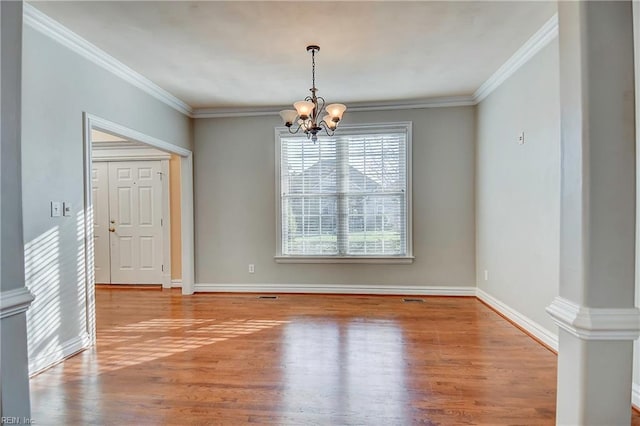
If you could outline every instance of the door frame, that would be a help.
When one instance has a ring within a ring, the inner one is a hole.
[[[118,162],[155,161],[160,162],[160,170],[164,178],[161,183],[161,190],[160,195],[162,199],[161,204],[162,205],[161,212],[163,221],[162,232],[162,261],[163,267],[162,274],[162,288],[171,288],[172,284],[171,275],[171,227],[169,181],[169,162],[171,155],[163,152],[161,153],[150,147],[146,147],[141,150],[136,150],[136,154],[123,154],[129,149],[124,149],[115,142],[100,143],[99,148],[95,146],[99,143],[92,143],[92,164],[99,162],[107,163]],[[97,149],[96,153],[103,151],[105,152],[98,156],[93,156],[93,151]],[[107,148],[106,144],[113,144],[116,146]]]
[[[92,344],[95,344],[96,333],[95,320],[96,315],[95,306],[94,254],[93,247],[93,212],[91,179],[92,151],[91,130],[94,129],[107,132],[135,142],[139,142],[164,151],[180,156],[181,198],[181,221],[182,259],[182,295],[190,295],[194,293],[194,215],[193,192],[193,155],[192,151],[89,113],[83,111],[83,130],[84,160],[83,164],[84,186],[84,218],[83,229],[84,243],[85,293],[87,325]]]

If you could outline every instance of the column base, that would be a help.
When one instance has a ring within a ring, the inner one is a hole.
[[[640,310],[636,308],[588,308],[558,296],[546,310],[559,327],[557,425],[630,425],[632,384],[633,342],[640,333]]]

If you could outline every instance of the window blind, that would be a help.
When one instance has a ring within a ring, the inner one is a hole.
[[[347,134],[331,137],[319,137],[315,144],[304,137],[280,137],[281,243],[282,256],[407,256],[407,131],[381,132],[362,132],[352,131]]]

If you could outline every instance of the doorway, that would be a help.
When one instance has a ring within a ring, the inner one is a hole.
[[[98,200],[94,200],[93,182],[94,146],[92,139],[92,131],[103,132],[130,143],[138,145],[136,149],[153,149],[161,151],[159,155],[173,156],[179,164],[179,194],[178,199],[181,213],[175,224],[179,227],[180,244],[178,245],[181,268],[181,291],[183,295],[194,294],[194,265],[193,252],[194,240],[193,217],[193,167],[192,152],[189,150],[84,112],[84,176],[85,186],[84,224],[82,232],[84,239],[84,264],[86,280],[85,290],[87,326],[92,343],[95,343],[95,282],[96,246],[94,246],[94,221],[100,220],[97,216]],[[134,168],[130,170],[131,176],[148,176],[158,171],[151,167]],[[107,233],[110,225],[123,225],[121,218],[121,211],[116,212],[117,219],[111,218],[111,208],[109,210]],[[135,150],[131,149],[128,156],[109,159],[115,161],[141,161],[133,155]],[[118,180],[118,164],[110,168],[106,166],[107,177],[111,173],[115,173],[114,179]],[[171,259],[169,244],[162,244],[164,259]],[[112,253],[109,247],[109,256],[121,256],[125,258],[121,243],[120,252]],[[171,286],[171,274],[165,274],[163,284]],[[143,211],[137,211],[132,204],[131,214],[148,214]],[[166,158],[152,158],[153,156],[143,161],[161,161]],[[140,260],[141,264],[153,262],[147,258]],[[125,237],[135,238],[135,235],[126,235],[121,231]],[[163,237],[165,241],[170,241],[170,236]],[[123,171],[122,175],[126,177],[128,172]],[[169,217],[170,212],[166,212],[164,217]],[[170,263],[165,265],[165,269],[170,268]],[[161,164],[159,172],[164,172]],[[135,186],[140,183],[129,182]],[[161,273],[163,267],[160,262]],[[113,219],[116,223],[110,224]],[[113,275],[109,278],[113,281]],[[110,265],[110,275],[112,270]]]

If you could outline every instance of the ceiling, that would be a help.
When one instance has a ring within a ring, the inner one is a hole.
[[[127,140],[121,137],[109,134],[95,129],[91,129],[91,142],[122,142]]]
[[[255,107],[286,105],[307,95],[311,82],[311,58],[304,48],[309,44],[319,44],[321,49],[316,58],[316,77],[319,94],[333,103],[408,101],[445,96],[471,95],[487,79],[556,12],[556,2],[514,2],[265,2],[99,1],[76,2],[50,1],[29,3],[194,108]]]
[[[94,129],[91,129],[91,144],[93,152],[116,149],[117,150],[137,148],[145,149],[147,153],[158,154],[166,154],[168,153],[144,143],[125,139],[119,136],[114,135]],[[130,157],[120,151],[117,152],[111,151],[111,157],[116,155],[121,156]]]

